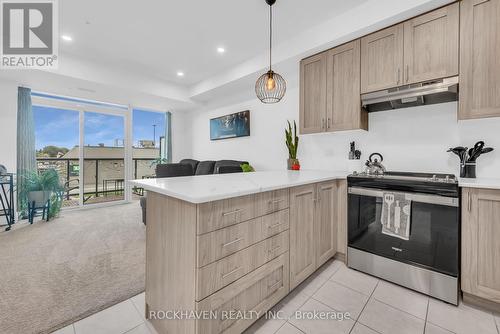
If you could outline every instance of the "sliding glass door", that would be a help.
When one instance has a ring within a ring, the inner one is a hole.
[[[151,178],[155,176],[156,164],[166,162],[168,146],[167,123],[169,118],[165,112],[141,109],[134,109],[127,106],[55,96],[39,93],[32,93],[33,109],[35,120],[38,169],[41,171],[52,168],[59,173],[61,181],[65,188],[63,207],[80,207],[92,205],[105,205],[112,202],[135,200],[144,195],[143,189],[127,187],[127,180]]]
[[[85,111],[83,115],[83,133],[84,141],[83,150],[84,200],[85,205],[118,201],[124,200],[126,191],[125,182],[126,178],[125,141],[125,116],[118,114],[102,113]]]
[[[35,134],[37,149],[38,172],[49,169],[55,169],[59,174],[61,181],[65,188],[63,207],[79,207],[93,205],[105,205],[110,202],[127,201],[132,198],[131,189],[127,185],[126,181],[134,178],[132,170],[132,159],[131,116],[128,107],[61,97],[56,97],[39,94],[33,94],[32,98],[35,121]]]
[[[62,206],[64,208],[79,206],[80,200],[80,185],[79,142],[80,138],[79,121],[79,111],[74,109],[46,106],[34,105],[33,110],[35,129],[36,157],[38,173],[42,173],[47,170],[53,169],[58,172],[61,183],[64,187]]]

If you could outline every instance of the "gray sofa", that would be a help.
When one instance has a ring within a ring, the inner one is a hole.
[[[206,161],[200,161],[192,159],[183,159],[178,163],[162,164],[158,164],[156,168],[156,177],[160,178],[189,176],[234,173],[242,172],[241,164],[249,164],[245,161],[227,160],[222,160],[214,161],[210,160]],[[146,223],[146,197],[144,196],[140,198],[140,203],[142,210],[142,220],[145,225]]]

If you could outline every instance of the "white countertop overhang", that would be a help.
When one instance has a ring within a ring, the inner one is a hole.
[[[246,195],[326,181],[340,179],[346,179],[348,172],[343,172],[312,170],[290,171],[283,170],[281,171],[262,171],[247,173],[221,174],[166,178],[134,180],[128,182],[133,186],[137,186],[147,190],[179,199],[185,201],[197,204]]]

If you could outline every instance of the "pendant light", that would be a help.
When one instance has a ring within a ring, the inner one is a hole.
[[[270,62],[269,71],[262,75],[257,81],[255,87],[255,91],[257,96],[262,102],[267,104],[279,102],[285,94],[286,90],[286,83],[282,76],[272,70],[272,6],[275,4],[276,0],[265,0],[269,6],[270,10],[270,47],[269,51],[270,53],[269,57]]]

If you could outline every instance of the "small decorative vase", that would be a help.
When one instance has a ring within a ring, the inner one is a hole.
[[[292,166],[298,164],[299,164],[299,160],[297,159],[289,159],[291,158],[287,159],[287,168],[288,170],[292,170]]]

